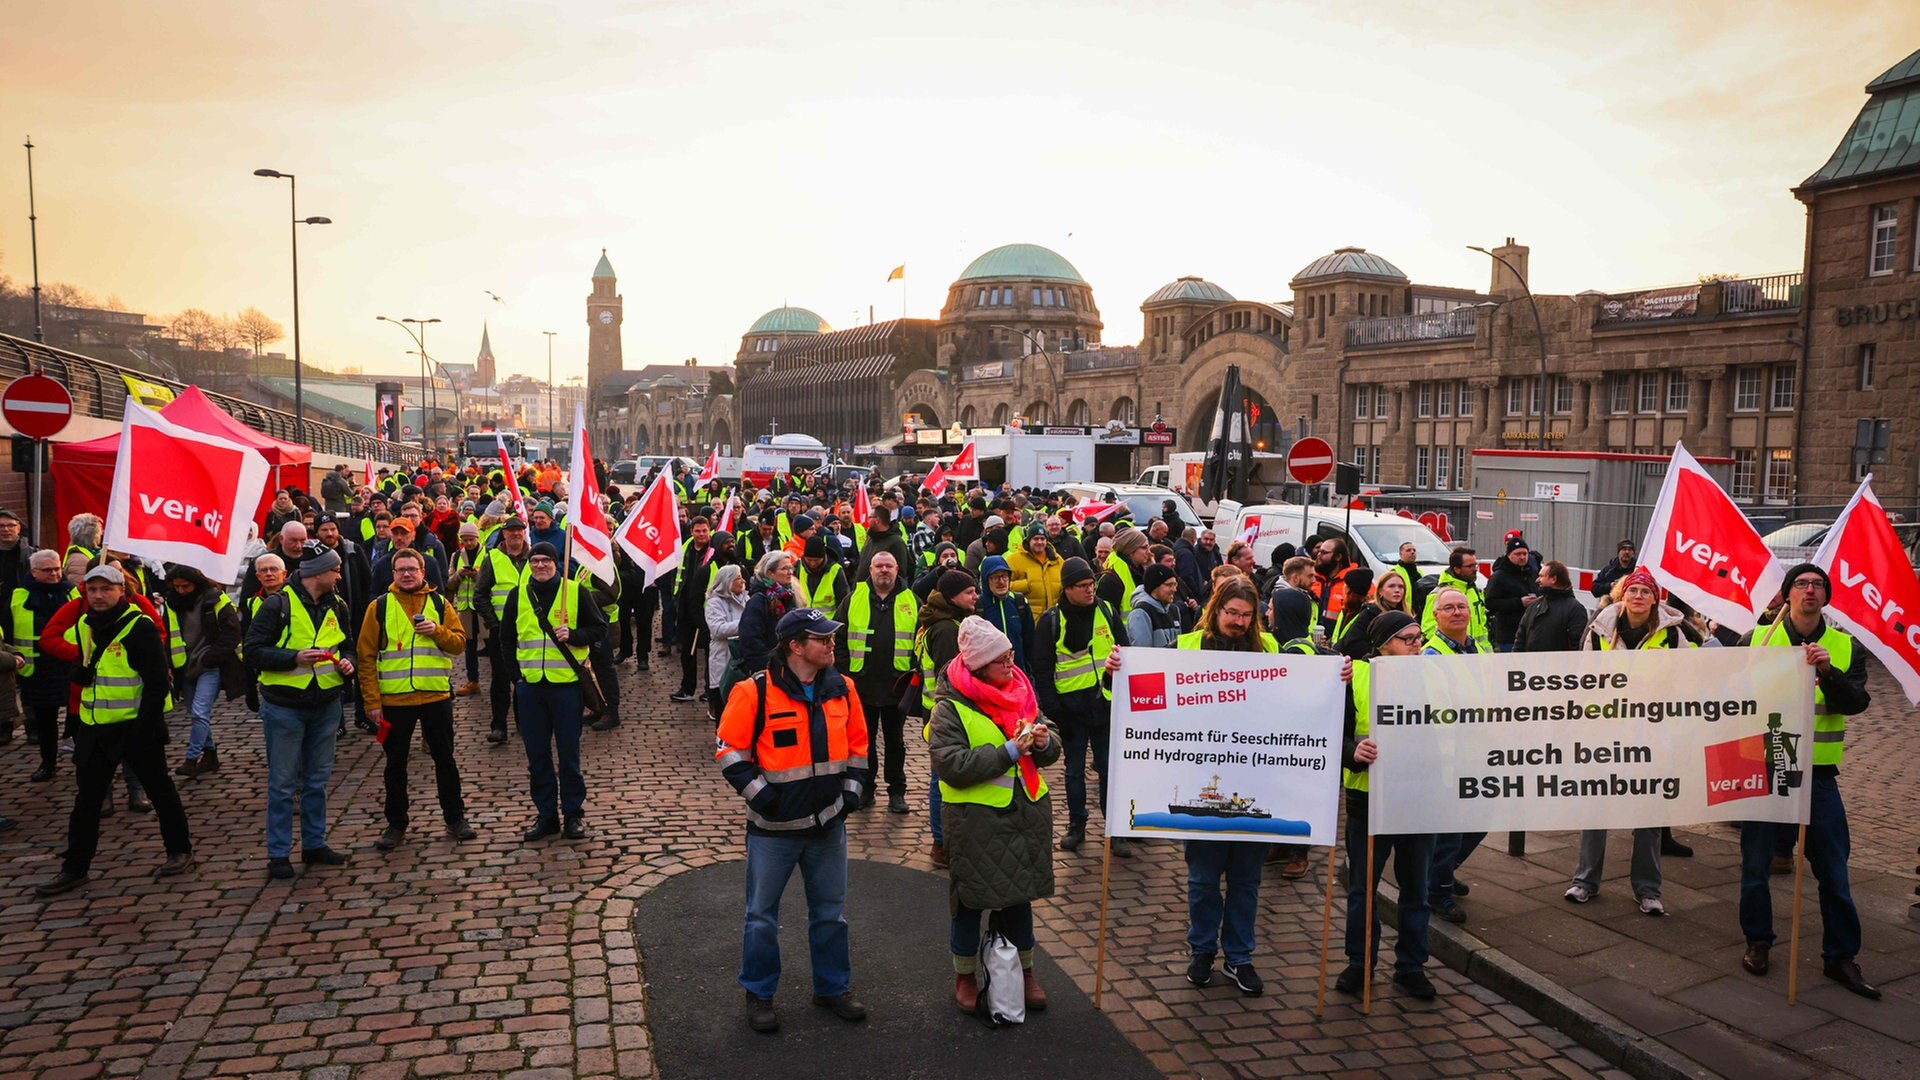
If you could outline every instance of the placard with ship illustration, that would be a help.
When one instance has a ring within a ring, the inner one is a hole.
[[[1127,648],[1115,680],[1107,781],[1110,836],[1169,837],[1332,845],[1337,833],[1345,688],[1339,676],[1343,658],[1284,653],[1253,653]]]

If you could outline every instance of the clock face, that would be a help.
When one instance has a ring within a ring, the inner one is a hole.
[[[611,325],[614,319],[613,311],[603,309],[599,312],[598,317],[599,322],[603,325]]]

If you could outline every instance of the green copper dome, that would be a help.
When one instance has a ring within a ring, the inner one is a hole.
[[[1085,280],[1065,258],[1046,248],[1029,244],[1011,244],[993,249],[973,260],[959,277],[960,281],[991,279],[1059,280],[1085,284]]]
[[[831,328],[815,313],[807,309],[787,306],[768,311],[756,321],[749,330],[748,334],[818,334],[831,332]]]

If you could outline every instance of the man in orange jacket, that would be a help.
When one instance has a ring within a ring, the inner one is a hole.
[[[871,779],[868,732],[857,692],[834,668],[835,639],[842,626],[813,607],[785,613],[776,626],[774,652],[767,668],[734,685],[718,726],[716,756],[726,778],[747,802],[747,887],[740,983],[746,992],[749,1027],[764,1034],[779,1028],[772,1001],[779,978],[778,906],[795,866],[802,874],[809,907],[809,938],[814,1002],[850,1022],[864,1019],[868,1011],[852,994],[848,927],[843,913],[848,870],[844,815],[860,806]]]

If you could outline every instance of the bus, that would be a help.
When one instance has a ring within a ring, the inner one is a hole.
[[[464,453],[467,458],[486,460],[497,460],[500,446],[504,441],[509,458],[516,462],[524,461],[527,447],[519,433],[509,430],[470,431],[465,437]]]

